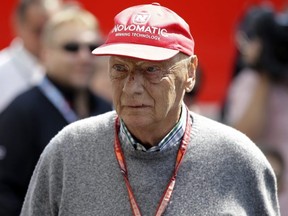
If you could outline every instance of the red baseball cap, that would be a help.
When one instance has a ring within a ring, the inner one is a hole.
[[[114,19],[115,25],[108,35],[106,42],[101,46],[100,46],[91,52],[96,55],[113,55],[137,58],[146,60],[159,61],[169,59],[176,55],[177,53],[181,52],[190,56],[194,54],[194,41],[189,29],[189,25],[177,14],[171,10],[156,3],[140,5],[130,7],[117,14]]]

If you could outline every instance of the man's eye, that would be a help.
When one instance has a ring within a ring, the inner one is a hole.
[[[151,66],[146,68],[146,72],[151,73],[156,73],[160,71],[160,68],[156,66]]]
[[[127,69],[124,65],[116,64],[112,66],[112,69],[116,71],[123,72],[127,71]]]

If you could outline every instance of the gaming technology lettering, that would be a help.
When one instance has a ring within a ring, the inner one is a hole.
[[[168,37],[168,33],[166,29],[158,28],[160,27],[148,26],[143,25],[146,24],[150,18],[150,14],[143,12],[144,13],[139,13],[134,16],[133,18],[133,22],[134,24],[127,25],[121,24],[117,24],[114,26],[113,33],[114,31],[116,37],[119,36],[129,37],[131,36],[135,37],[139,37],[156,40],[160,40],[161,36],[166,37]]]

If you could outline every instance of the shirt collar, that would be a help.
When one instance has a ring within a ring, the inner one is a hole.
[[[18,61],[25,62],[26,65],[30,67],[35,67],[35,65],[39,65],[37,58],[34,56],[24,47],[23,42],[20,38],[15,38],[11,43],[10,47],[9,48],[9,53],[15,57],[13,58],[17,58]]]
[[[183,102],[181,109],[181,113],[180,118],[179,120],[168,134],[156,145],[148,149],[145,148],[142,144],[135,140],[125,125],[125,123],[120,118],[120,129],[119,136],[120,142],[124,143],[128,143],[132,145],[135,149],[136,150],[138,150],[146,152],[151,152],[160,151],[170,146],[178,145],[182,139],[183,136],[185,131],[186,126],[187,110]]]
[[[24,47],[22,39],[18,38],[15,38],[11,43],[8,49],[7,50],[7,54],[19,71],[21,71],[21,76],[25,78],[29,82],[32,84],[38,83],[43,77],[44,73],[44,69],[42,65],[38,62],[37,58],[33,55]]]

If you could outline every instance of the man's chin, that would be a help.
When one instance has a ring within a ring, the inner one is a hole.
[[[151,120],[147,117],[149,116],[145,115],[141,114],[143,115],[126,115],[121,117],[123,120],[125,124],[125,125],[133,127],[142,127],[149,126],[151,122]]]

